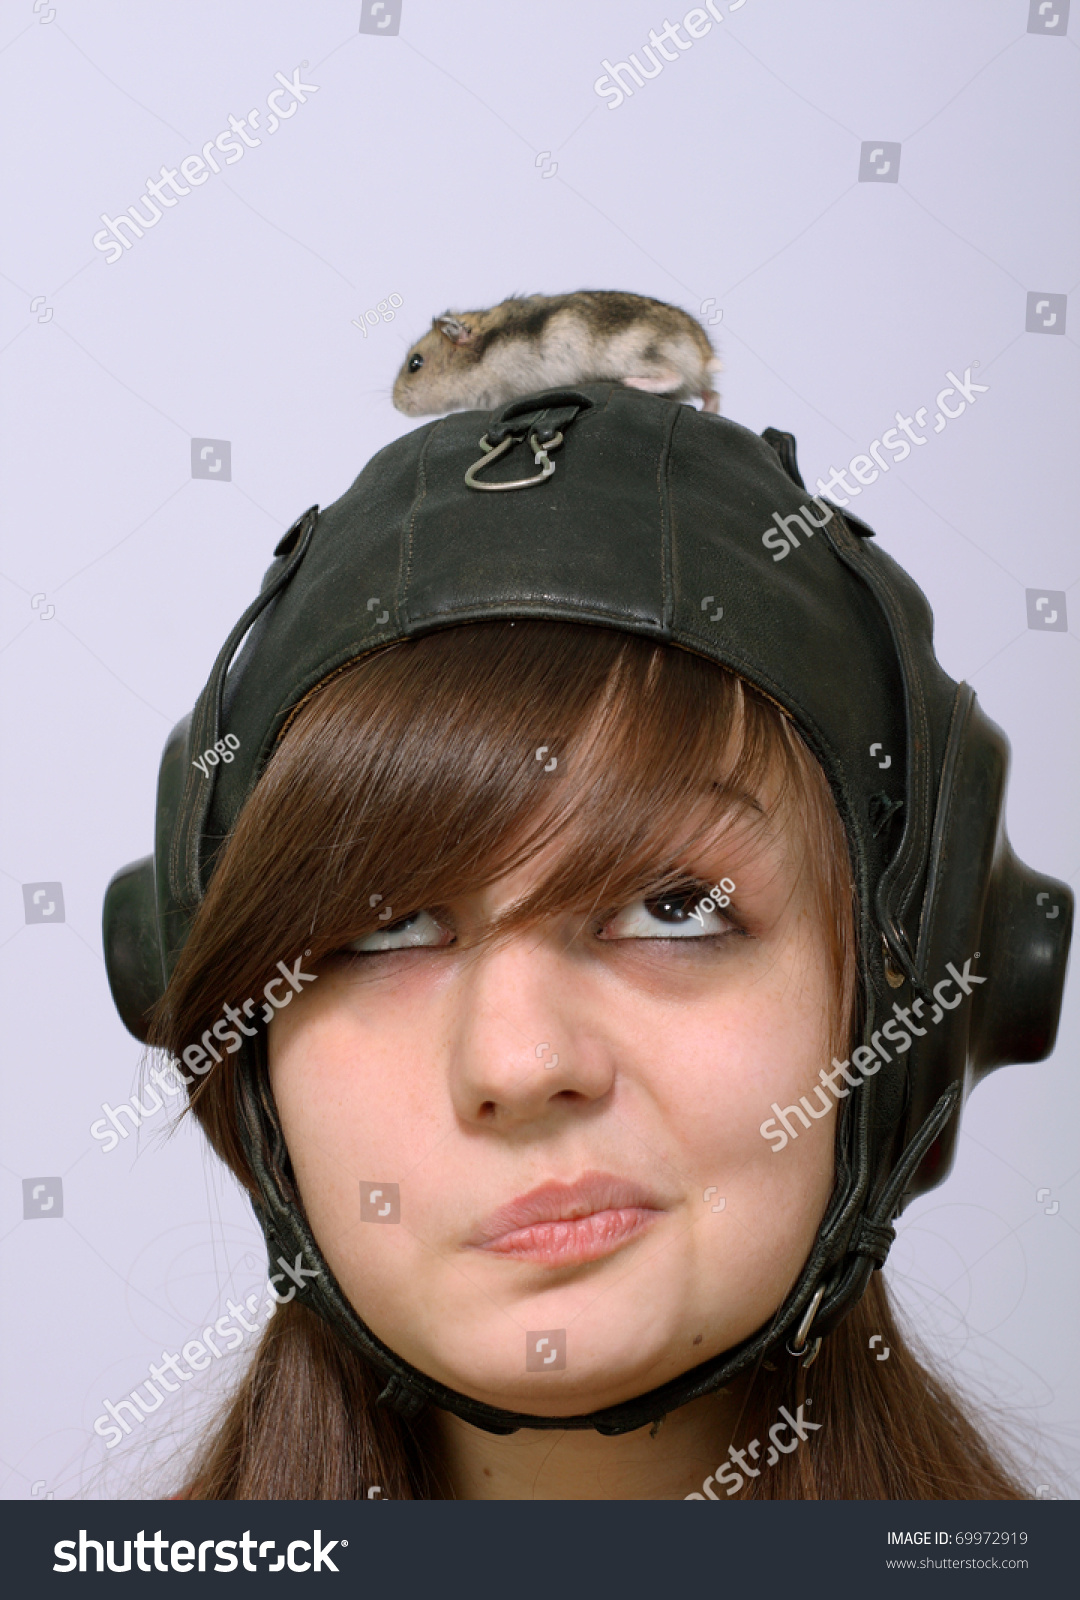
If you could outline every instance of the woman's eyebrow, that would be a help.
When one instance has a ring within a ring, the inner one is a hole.
[[[784,832],[783,825],[774,808],[767,805],[756,795],[745,789],[727,786],[721,781],[716,781],[710,786],[715,800],[717,796],[727,803],[714,828],[710,830],[706,839],[698,841],[696,848],[723,849],[731,850],[750,845],[755,838],[769,849]]]
[[[722,782],[714,781],[712,787],[741,805],[754,810],[764,816],[765,809],[757,797],[745,790],[728,788]]]

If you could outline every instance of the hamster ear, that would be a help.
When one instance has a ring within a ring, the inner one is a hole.
[[[438,328],[453,344],[462,345],[472,342],[475,337],[473,329],[468,325],[460,320],[455,314],[448,312],[439,317],[433,319],[433,328]]]

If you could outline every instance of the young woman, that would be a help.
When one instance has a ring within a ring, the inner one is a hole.
[[[114,879],[105,915],[110,974],[125,1021],[190,1072],[192,1106],[213,1147],[247,1189],[267,1236],[278,1305],[237,1394],[188,1475],[191,1498],[1022,1498],[1025,1493],[948,1390],[912,1353],[893,1317],[880,1266],[903,1198],[944,1175],[966,1064],[1033,1058],[1051,1046],[1068,937],[1064,931],[1026,1018],[983,1005],[976,948],[994,962],[994,916],[1021,872],[1004,845],[977,861],[978,895],[957,888],[953,827],[976,854],[969,809],[998,837],[991,726],[933,662],[921,595],[823,501],[811,515],[788,447],[652,397],[604,387],[519,402],[492,419],[449,418],[382,451],[338,506],[295,527],[163,763],[158,858]],[[169,983],[124,989],[121,896],[156,878],[153,918]],[[562,474],[494,478],[513,493],[489,498],[465,479],[475,435],[497,448],[500,430],[541,457],[563,443]],[[805,570],[780,584],[759,525],[791,527],[828,532],[799,553]],[[852,766],[872,713],[896,750],[895,788]],[[229,726],[238,758],[213,789],[190,768]],[[723,606],[697,595],[699,553],[725,557]],[[604,551],[597,496],[617,542]],[[871,1359],[874,1333],[891,1349],[887,1364]],[[864,700],[850,673],[863,651]]]

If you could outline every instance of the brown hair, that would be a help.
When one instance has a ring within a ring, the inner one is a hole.
[[[542,882],[487,929],[486,938],[500,938],[559,912],[592,913],[686,881],[680,860],[719,820],[771,785],[767,814],[783,820],[802,849],[800,868],[824,934],[835,981],[830,1033],[842,1049],[858,1023],[853,878],[846,837],[824,775],[784,712],[734,674],[680,649],[601,627],[528,620],[463,625],[388,648],[341,669],[301,701],[223,848],[171,983],[155,1014],[150,1043],[176,1057],[220,1015],[223,1002],[258,993],[280,961],[307,951],[306,967],[379,926],[377,904],[393,904],[399,915],[452,902],[513,870],[558,837],[562,846]],[[194,1498],[356,1499],[377,1483],[387,1498],[439,1498],[451,1492],[440,1477],[428,1418],[410,1424],[375,1404],[380,1378],[331,1325],[293,1301],[269,1323],[242,1384],[194,1467],[188,1492]],[[821,1431],[741,1491],[740,1498],[1024,1498],[947,1392],[910,1353],[894,1321],[879,1274],[865,1298],[825,1343],[810,1379]],[[223,1061],[192,1089],[191,1106],[213,1147],[252,1195],[256,1189],[237,1135],[235,1070]],[[737,1437],[764,1438],[786,1396],[797,1404],[803,1370],[784,1355],[774,1369],[762,1365],[748,1386]],[[886,1370],[866,1356],[869,1332],[880,1332],[892,1351]]]

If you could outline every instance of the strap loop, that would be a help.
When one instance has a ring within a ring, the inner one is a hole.
[[[538,394],[514,399],[494,413],[486,435],[491,443],[497,445],[510,433],[522,438],[531,431],[536,431],[542,443],[547,441],[555,430],[564,429],[580,415],[593,408],[593,403],[586,395],[574,390],[550,390]]]

